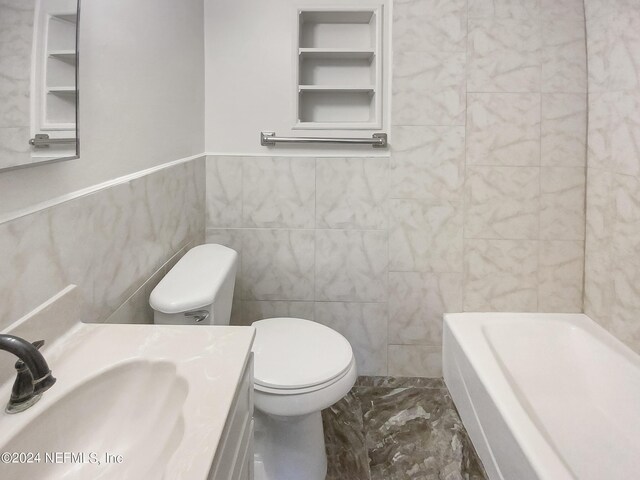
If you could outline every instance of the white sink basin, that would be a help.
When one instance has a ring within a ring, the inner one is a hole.
[[[89,478],[101,478],[100,474],[111,475],[116,473],[134,478],[158,478],[164,470],[171,454],[182,439],[184,432],[184,420],[181,412],[189,389],[186,380],[177,376],[175,366],[167,362],[132,361],[110,369],[83,382],[58,399],[23,427],[21,431],[8,441],[12,451],[25,452],[107,452],[118,444],[118,454],[125,458],[136,458],[136,462],[115,463],[113,468],[98,470],[91,464],[65,464],[44,463],[40,473],[42,477],[54,479],[78,477]],[[28,463],[7,468],[12,474],[28,478],[33,469]],[[104,456],[94,459],[105,463]],[[146,454],[136,456],[143,449]]]
[[[237,384],[250,351],[254,329],[238,327],[212,327],[133,325],[88,325],[80,324],[43,352],[58,382],[31,408],[19,414],[0,414],[0,452],[31,452],[40,454],[38,463],[25,464],[0,462],[0,478],[14,480],[59,479],[205,479],[213,461]],[[7,382],[0,390],[0,406],[9,399],[11,382]]]

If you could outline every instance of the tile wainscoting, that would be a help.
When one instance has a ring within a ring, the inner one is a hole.
[[[164,264],[186,246],[204,242],[205,196],[205,164],[203,156],[195,159],[155,170],[151,173],[71,199],[0,224],[0,329],[18,319],[70,284],[78,285],[82,304],[82,319],[86,322],[102,322],[119,307]],[[133,313],[130,322],[139,321]]]

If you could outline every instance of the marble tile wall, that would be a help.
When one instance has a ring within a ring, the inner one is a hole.
[[[32,46],[34,13],[35,0],[0,0],[0,59],[0,134],[0,165],[8,167],[25,163],[25,157],[29,157],[30,151],[28,143],[30,136],[30,81],[31,67],[30,63]]]
[[[525,0],[516,2],[505,0],[469,0],[466,142],[467,146],[464,202],[464,310],[581,312],[582,302],[586,169],[586,62],[583,0]]]
[[[207,161],[207,241],[228,245],[240,253],[240,266],[234,298],[232,323],[247,324],[260,319],[276,316],[292,316],[316,321],[334,328],[349,339],[354,349],[361,374],[383,374],[387,373],[388,277],[389,251],[388,218],[389,158],[237,157],[208,156]]]
[[[389,244],[389,375],[436,375],[439,370],[442,313],[448,311],[533,311],[576,312],[582,311],[586,135],[586,65],[584,15],[581,0],[477,0],[444,2],[423,0],[397,1],[394,7],[394,48],[423,65],[439,62],[445,84],[436,89],[416,72],[412,79],[394,65]],[[414,96],[412,109],[432,111],[437,104],[436,114],[404,114],[402,98]],[[464,61],[463,75],[455,76],[461,57]]]
[[[640,290],[638,283],[640,272],[640,4],[631,0],[612,0],[607,2],[586,0],[587,45],[589,66],[589,125],[586,230],[585,286],[585,312],[640,353]]]
[[[205,225],[205,160],[199,159],[167,167],[141,177],[100,190],[0,224],[0,329],[18,319],[70,284],[78,285],[82,303],[82,320],[86,322],[102,322],[130,298],[156,272],[186,246],[204,242]],[[138,319],[134,313],[125,316],[121,310],[118,321],[139,321],[148,317],[141,311]]]
[[[354,346],[361,375],[441,376],[442,313],[448,311],[506,310],[578,312],[582,310],[586,126],[586,61],[582,0],[397,0],[394,5],[391,156],[384,158],[213,157],[207,158],[207,241],[224,243],[241,252],[241,266],[232,321],[243,324],[274,315],[294,315],[328,324],[347,336]]]

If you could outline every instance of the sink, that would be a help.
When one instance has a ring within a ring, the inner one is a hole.
[[[53,479],[154,480],[205,480],[214,461],[244,368],[250,357],[254,329],[247,327],[211,326],[83,324],[79,322],[55,338],[42,327],[35,331],[12,332],[33,341],[37,335],[48,340],[42,351],[57,381],[32,408],[13,415],[0,412],[0,452],[39,453],[39,462],[26,464],[0,462],[0,479],[23,480]],[[0,386],[0,407],[9,399],[14,373],[6,370]],[[1,367],[12,368],[13,359],[8,359]]]
[[[187,381],[177,375],[175,366],[167,362],[131,361],[108,369],[75,386],[29,422],[0,449],[4,451],[40,452],[39,476],[50,479],[111,477],[115,474],[132,478],[160,478],[172,453],[184,436],[184,420],[182,411],[188,390]],[[13,465],[0,464],[0,478],[33,478],[33,464]],[[46,463],[45,454],[54,461],[53,452],[71,452],[84,454],[84,463]],[[135,461],[117,463],[118,455]],[[111,468],[98,468],[109,461],[113,462]],[[104,456],[108,454],[113,456],[108,459]]]

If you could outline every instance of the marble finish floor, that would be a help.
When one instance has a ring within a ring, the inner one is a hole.
[[[487,480],[486,475],[463,426],[447,389],[442,379],[375,377],[360,377],[349,394],[336,404],[322,412],[328,460],[327,480]]]

